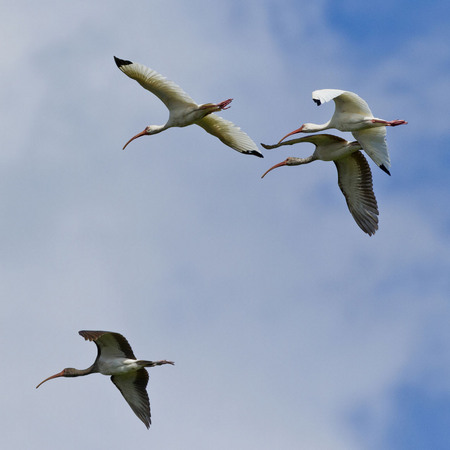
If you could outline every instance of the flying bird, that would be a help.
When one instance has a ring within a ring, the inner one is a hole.
[[[314,91],[312,95],[313,100],[318,106],[331,100],[335,101],[335,110],[333,116],[328,122],[321,124],[305,123],[299,128],[287,134],[278,142],[281,142],[289,136],[300,132],[307,133],[322,131],[328,129],[334,128],[343,132],[350,131],[355,139],[359,142],[364,150],[381,169],[389,175],[390,161],[386,141],[386,127],[407,124],[405,120],[396,120],[388,121],[374,117],[366,101],[353,92],[334,89],[323,89]]]
[[[60,372],[47,378],[36,386],[36,389],[45,382],[51,379],[59,377],[75,377],[87,375],[93,373],[98,373],[111,376],[111,380],[121,393],[139,419],[140,419],[148,429],[151,423],[151,418],[149,398],[146,389],[149,377],[148,373],[145,367],[152,367],[167,364],[173,365],[173,362],[164,360],[158,361],[137,360],[126,338],[119,333],[103,331],[83,331],[78,333],[87,340],[95,342],[98,351],[97,356],[93,364],[86,369],[82,370],[71,368],[65,368]]]
[[[199,105],[175,83],[167,79],[155,71],[143,65],[114,57],[115,61],[119,69],[129,77],[135,80],[143,87],[158,97],[169,110],[169,118],[165,125],[150,125],[127,142],[123,149],[132,141],[141,136],[157,134],[171,127],[184,127],[189,125],[196,124],[218,138],[226,145],[244,154],[254,155],[262,158],[263,156],[258,150],[256,145],[250,137],[238,127],[231,122],[213,114],[222,110],[228,109],[232,99],[228,99],[219,103],[208,103]]]
[[[360,228],[370,236],[374,234],[378,228],[378,206],[373,190],[372,174],[368,163],[361,151],[361,145],[356,141],[350,142],[337,136],[326,134],[317,134],[282,142],[275,145],[260,144],[267,149],[271,149],[286,145],[290,145],[303,142],[308,142],[315,145],[315,150],[313,154],[306,158],[289,157],[284,161],[272,167],[263,174],[262,178],[269,172],[278,167],[306,164],[318,160],[335,162],[338,174],[338,184],[346,200],[349,211]]]

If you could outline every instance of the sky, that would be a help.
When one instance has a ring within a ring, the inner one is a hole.
[[[88,1],[70,2],[17,0],[0,4],[1,73],[0,98],[2,149],[0,153],[0,258],[2,381],[0,385],[2,442],[8,449],[91,448],[231,449],[386,450],[446,449],[450,447],[450,257],[449,162],[450,44],[449,7],[445,0],[423,2],[297,1]],[[333,113],[333,102],[316,107],[310,92],[324,87],[354,91],[366,100],[377,118],[408,120],[408,125],[386,130],[393,175],[389,177],[370,162],[380,214],[378,231],[370,238],[353,221],[338,186],[334,164],[318,162],[305,166],[279,169],[260,179],[265,170],[289,156],[311,155],[314,146],[303,144],[265,151],[263,159],[237,153],[195,125],[137,139],[122,152],[123,143],[150,124],[164,124],[168,116],[164,105],[117,69],[112,56],[145,64],[182,86],[199,104],[234,99],[222,116],[238,125],[258,143],[273,143],[305,122],[324,123]],[[83,329],[116,331],[126,336],[138,358],[175,360],[175,365],[150,368],[151,430],[139,421],[108,378],[98,374],[72,379],[59,378],[34,389],[40,381],[66,367],[87,368],[96,357],[96,347],[76,334]]]

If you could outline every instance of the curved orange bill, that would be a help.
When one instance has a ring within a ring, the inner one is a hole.
[[[289,133],[281,139],[278,143],[279,144],[283,141],[288,137],[294,134],[296,134],[302,131],[303,127],[303,124],[301,127]]]
[[[273,170],[274,169],[282,166],[287,165],[286,161],[282,161],[284,162],[281,162],[275,165],[266,171],[261,177],[262,178],[264,178],[266,174]]]
[[[40,383],[36,386],[36,389],[45,382],[51,379],[59,377],[64,376],[64,370],[62,371],[61,372],[51,376],[47,378]]]
[[[146,131],[147,130],[144,130],[133,137],[124,145],[123,150],[125,150],[125,149],[129,143],[137,138],[138,138],[147,134]]]

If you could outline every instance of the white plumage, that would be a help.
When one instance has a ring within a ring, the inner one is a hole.
[[[280,141],[281,142],[288,136],[301,132],[306,133],[322,131],[327,129],[334,128],[344,132],[348,131],[352,133],[354,137],[361,145],[364,150],[381,169],[390,175],[389,169],[390,165],[390,160],[386,140],[386,126],[396,126],[408,123],[403,120],[396,120],[388,121],[374,117],[367,103],[360,97],[356,94],[352,92],[334,89],[315,90],[312,94],[313,101],[318,105],[320,105],[331,100],[335,101],[335,110],[333,116],[328,122],[321,124],[306,123],[297,129],[283,137]]]
[[[165,125],[150,125],[142,132],[133,137],[125,144],[124,148],[133,140],[141,136],[155,134],[172,127],[184,127],[193,124],[199,125],[209,133],[219,138],[222,142],[240,153],[263,157],[250,137],[238,127],[231,122],[216,115],[213,113],[229,108],[232,98],[216,104],[210,103],[199,105],[175,83],[167,79],[155,71],[141,64],[131,62],[114,57],[116,63],[120,70],[128,76],[138,82],[141,86],[155,95],[165,104],[169,111],[169,118]]]

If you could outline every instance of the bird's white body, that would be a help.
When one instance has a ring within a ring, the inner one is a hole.
[[[361,146],[357,141],[351,142],[336,136],[325,134],[318,134],[279,143],[275,145],[266,145],[262,144],[264,148],[269,149],[276,148],[283,145],[290,145],[303,142],[313,143],[315,147],[314,153],[306,158],[299,158],[291,157],[269,169],[263,176],[273,169],[284,165],[291,166],[310,163],[316,160],[331,161],[335,163],[338,174],[338,184],[346,200],[348,208],[359,227],[366,233],[370,235],[374,234],[378,228],[378,208],[372,185],[372,177],[369,165],[361,152]]]
[[[84,331],[82,336],[88,336],[85,338],[94,340],[98,348],[98,353],[96,363],[96,368],[98,372],[104,375],[119,375],[134,372],[146,366],[142,364],[139,364],[139,360],[130,357],[130,353],[127,351],[126,344],[128,344],[125,338],[117,333],[103,333],[100,337],[96,337],[95,340],[90,335],[86,335]]]
[[[159,133],[171,127],[184,127],[194,124],[198,125],[221,140],[226,145],[242,153],[263,157],[256,145],[250,137],[233,123],[213,114],[227,108],[232,99],[216,104],[211,103],[197,104],[183,89],[173,82],[168,80],[157,72],[141,64],[123,60],[114,57],[117,65],[122,72],[139,83],[142,87],[156,95],[165,105],[169,111],[169,117],[165,125],[150,125],[141,133],[130,139],[124,148],[134,139],[141,136]]]
[[[138,360],[117,357],[115,358],[109,358],[107,359],[100,357],[97,363],[99,373],[106,375],[121,375],[135,372],[141,369],[146,366],[144,364],[140,364]]]
[[[357,141],[350,142],[339,138],[335,140],[336,136],[328,135],[318,135],[316,136],[311,136],[290,141],[285,142],[286,145],[299,142],[310,142],[315,144],[316,146],[315,150],[313,154],[314,159],[325,161],[335,161],[346,157],[358,150],[361,150],[361,146]]]
[[[323,89],[312,92],[312,98],[316,104],[320,105],[331,100],[335,101],[335,110],[333,115],[329,121],[323,124],[305,123],[297,130],[284,137],[300,132],[309,133],[322,131],[333,128],[343,132],[352,132],[354,137],[369,156],[382,170],[389,174],[390,160],[386,140],[386,126],[395,126],[408,123],[402,120],[388,121],[374,117],[366,101],[353,92],[334,89]]]

